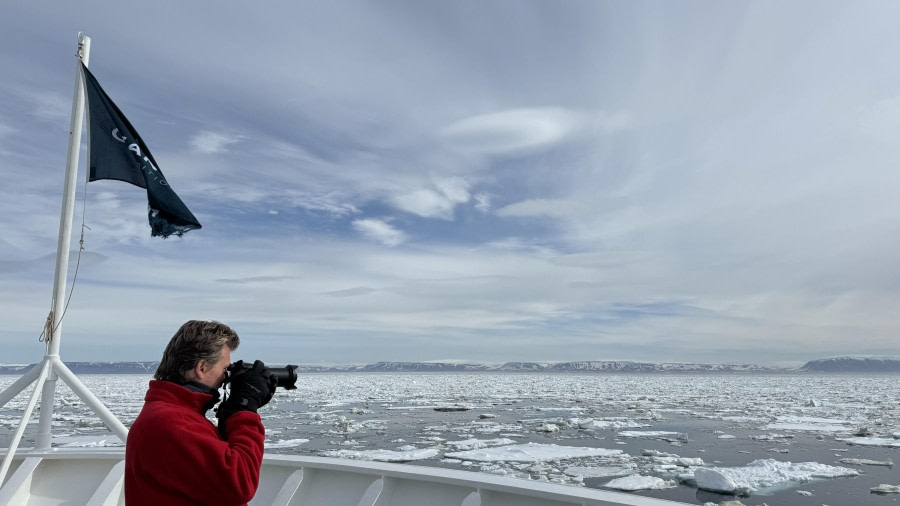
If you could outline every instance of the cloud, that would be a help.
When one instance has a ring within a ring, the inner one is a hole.
[[[476,202],[475,206],[477,210],[483,212],[487,212],[491,207],[491,200],[490,195],[484,193],[480,193],[473,196],[473,197]]]
[[[563,141],[577,132],[586,122],[583,114],[559,107],[514,109],[470,117],[451,124],[441,130],[440,135],[451,147],[466,153],[480,155],[504,155],[522,153],[550,147]]]
[[[325,194],[317,194],[306,192],[289,192],[287,200],[291,205],[311,211],[323,212],[338,216],[345,216],[351,214],[356,214],[361,211],[354,205],[343,201],[346,197],[332,192]]]
[[[232,136],[220,133],[208,131],[204,131],[197,134],[190,140],[190,144],[193,150],[202,154],[218,154],[227,152],[227,147],[232,144],[239,142],[242,138],[239,136]]]
[[[352,221],[352,227],[371,240],[377,241],[390,247],[394,247],[407,241],[408,239],[405,233],[397,229],[388,223],[382,220],[369,218]]]
[[[328,295],[334,297],[352,297],[364,295],[374,292],[378,290],[372,288],[363,286],[360,286],[347,289],[331,291],[321,293],[324,295]]]
[[[218,283],[239,284],[276,283],[299,278],[297,276],[283,275],[278,276],[256,276],[240,278],[219,278],[214,281]]]
[[[611,211],[619,208],[628,201],[623,198],[608,198],[602,199],[594,196],[589,200],[585,198],[576,196],[566,199],[537,198],[524,200],[507,205],[498,209],[497,214],[503,217],[535,217],[542,216],[560,219],[574,219],[580,221],[592,221],[598,217],[607,214]]]
[[[559,199],[553,199],[537,198],[518,202],[505,206],[497,210],[497,214],[504,217],[522,217],[547,216],[561,218],[570,215],[572,210],[573,205],[568,201]]]
[[[71,98],[67,98],[55,93],[31,91],[25,92],[26,97],[33,105],[32,113],[35,117],[52,122],[67,125],[66,121],[70,119],[72,107],[72,103]]]
[[[394,206],[404,211],[428,218],[436,218],[448,220],[452,220],[454,210],[457,205],[470,201],[469,184],[464,179],[457,177],[450,177],[434,181],[429,188],[422,188],[393,197],[392,202]]]

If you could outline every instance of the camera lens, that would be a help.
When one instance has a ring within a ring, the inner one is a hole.
[[[294,365],[288,365],[284,367],[272,368],[269,369],[273,377],[276,377],[276,385],[288,390],[296,389],[297,374],[296,370],[298,366]]]

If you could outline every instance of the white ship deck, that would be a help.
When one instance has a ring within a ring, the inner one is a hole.
[[[483,473],[408,465],[358,461],[330,458],[280,455],[265,455],[259,490],[250,504],[294,506],[310,505],[345,506],[601,506],[674,506],[682,503],[614,492],[495,476]],[[123,486],[124,448],[70,449],[20,450],[15,455],[7,478],[0,489],[0,504],[29,506],[70,505],[113,506],[125,504]]]

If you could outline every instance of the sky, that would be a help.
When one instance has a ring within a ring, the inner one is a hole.
[[[84,244],[60,342],[62,360],[158,360],[168,340],[186,319],[218,320],[235,328],[243,342],[233,357],[283,364],[345,364],[383,361],[523,361],[632,360],[666,362],[786,364],[839,355],[900,355],[900,169],[900,3],[892,1],[451,1],[424,0],[263,2],[106,2],[15,2],[6,6],[0,24],[7,46],[0,54],[0,363],[33,363],[46,353],[39,337],[50,310],[79,31],[92,38],[89,68],[145,141],[172,187],[204,226],[179,238],[150,238],[144,190],[115,180],[83,184],[86,156],[81,152],[72,254]],[[70,289],[77,261],[73,254],[69,272]]]

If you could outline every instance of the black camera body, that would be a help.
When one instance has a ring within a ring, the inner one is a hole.
[[[296,389],[297,374],[296,372],[298,365],[287,365],[283,367],[268,367],[270,373],[276,380],[276,386],[289,390]],[[230,380],[230,377],[242,370],[247,370],[252,369],[253,365],[242,361],[238,361],[231,364],[227,369],[228,373],[226,383]]]

